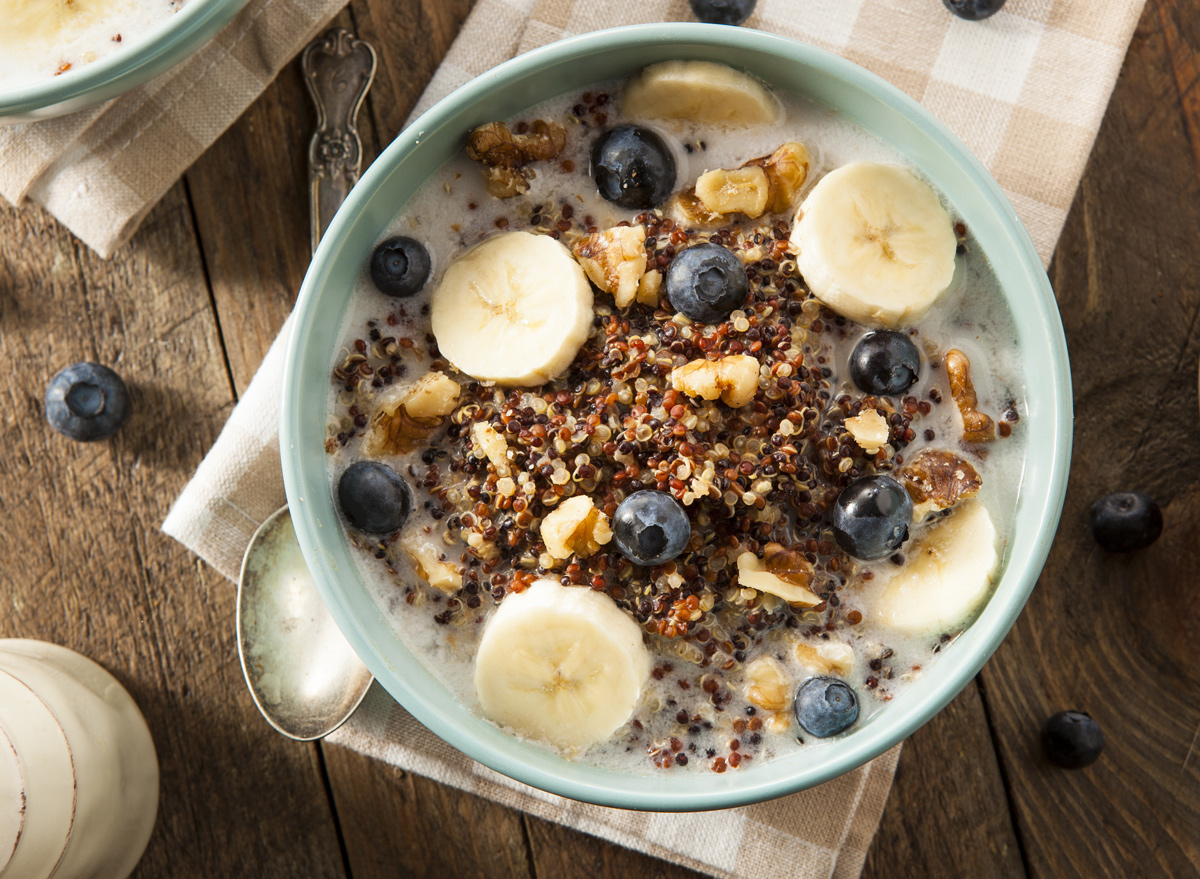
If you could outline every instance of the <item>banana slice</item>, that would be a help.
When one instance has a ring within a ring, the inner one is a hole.
[[[814,295],[838,313],[869,326],[895,328],[913,323],[952,282],[957,244],[952,222],[933,189],[903,167],[860,161],[840,167],[821,179],[801,204],[790,240],[791,249],[798,254],[797,266]]]
[[[624,114],[632,118],[671,119],[684,119],[720,125],[741,126],[774,123],[782,113],[780,104],[767,88],[748,74],[714,62],[688,60],[663,62],[647,67],[632,79],[625,91],[622,106]]]
[[[639,626],[608,597],[587,587],[566,587],[545,578],[532,584],[526,591],[508,595],[487,622],[476,654],[475,687],[484,715],[522,734],[571,751],[608,738],[630,719],[652,667]]]
[[[451,263],[432,296],[431,323],[441,353],[462,372],[477,379],[507,386],[537,386],[565,372],[590,333],[593,316],[593,293],[583,270],[563,245],[551,237],[521,231],[503,234],[484,241]]]
[[[977,500],[960,501],[950,516],[933,525],[914,545],[903,550],[908,561],[886,585],[875,606],[881,623],[899,632],[912,635],[932,634],[947,631],[965,622],[981,604],[989,592],[999,559],[996,549],[996,531],[986,508]]]
[[[102,19],[106,14],[126,4],[112,0],[7,0],[0,8],[4,13],[5,24],[0,30],[0,47],[16,48],[29,41],[39,41],[48,45],[59,38],[66,38]]]

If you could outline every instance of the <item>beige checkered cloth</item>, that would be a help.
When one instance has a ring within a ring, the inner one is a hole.
[[[991,169],[1025,222],[1044,261],[1048,263],[1144,0],[1009,0],[1003,12],[980,24],[957,20],[935,0],[762,0],[748,24],[833,50],[877,72],[911,94],[949,125]],[[544,794],[477,765],[435,738],[377,687],[349,723],[329,739],[398,766],[617,843],[719,877],[857,878],[882,812],[899,753],[898,747],[870,764],[815,789],[751,807],[686,816],[627,812],[581,804]],[[277,421],[286,324],[214,447],[164,523],[164,530],[200,554],[230,579],[236,577],[245,545],[258,523],[285,501],[279,464]],[[567,35],[619,24],[690,19],[685,0],[481,0],[417,108],[418,113],[461,84],[511,56]]]
[[[181,175],[267,87],[286,63],[345,5],[346,0],[252,0],[213,40],[180,65],[143,86],[112,101],[72,115],[39,122],[0,127],[0,196],[14,206],[28,200],[42,204],[101,257],[108,257],[134,234],[144,217]]]

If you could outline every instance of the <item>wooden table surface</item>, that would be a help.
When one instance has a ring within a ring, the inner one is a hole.
[[[295,62],[163,198],[130,245],[103,262],[38,208],[0,209],[0,355],[13,365],[0,380],[0,509],[9,535],[0,551],[0,637],[42,638],[77,649],[111,669],[142,707],[156,743],[162,774],[159,822],[135,877],[515,877],[681,877],[697,875],[388,767],[337,746],[293,743],[275,734],[259,716],[242,681],[234,636],[234,586],[158,530],[169,506],[208,450],[292,305],[309,259],[305,150],[315,120]],[[908,742],[865,872],[865,877],[1183,877],[1200,875],[1200,423],[1197,406],[1200,292],[1200,0],[1148,0],[1050,271],[1071,351],[1076,418],[1070,486],[1054,547],[1036,590],[1015,628],[973,684]],[[369,158],[395,135],[464,20],[473,0],[355,0],[337,21],[372,42],[380,51],[380,70],[361,121]],[[114,441],[74,444],[47,428],[41,398],[50,375],[79,359],[112,364],[131,384],[135,415]],[[1092,500],[1119,488],[1154,494],[1165,512],[1165,533],[1153,547],[1128,556],[1105,555],[1091,540],[1085,519]],[[1087,710],[1104,726],[1108,746],[1097,764],[1080,772],[1055,769],[1040,759],[1036,736],[1046,716],[1067,707]]]

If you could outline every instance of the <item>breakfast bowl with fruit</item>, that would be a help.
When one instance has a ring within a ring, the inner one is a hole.
[[[0,124],[34,121],[79,111],[123,94],[176,65],[206,43],[241,10],[247,0],[0,0],[0,15],[5,25],[0,30]]]
[[[543,790],[602,805],[661,810],[706,810],[755,802],[810,787],[860,765],[902,740],[954,697],[1000,644],[1034,586],[1058,521],[1069,460],[1071,405],[1065,345],[1052,293],[1032,244],[996,185],[963,146],[909,98],[853,64],[810,47],[755,31],[682,24],[596,32],[529,53],[464,86],[404,131],[356,186],[319,247],[299,298],[285,369],[281,435],[285,482],[301,546],[335,620],[386,689],[433,732],[477,761]]]

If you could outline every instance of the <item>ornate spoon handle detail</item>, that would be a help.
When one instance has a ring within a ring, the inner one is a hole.
[[[311,215],[311,237],[314,250],[337,209],[359,177],[363,148],[354,120],[376,73],[376,53],[370,44],[339,28],[327,32],[305,48],[302,57],[302,71],[317,110],[317,126],[308,150]]]

